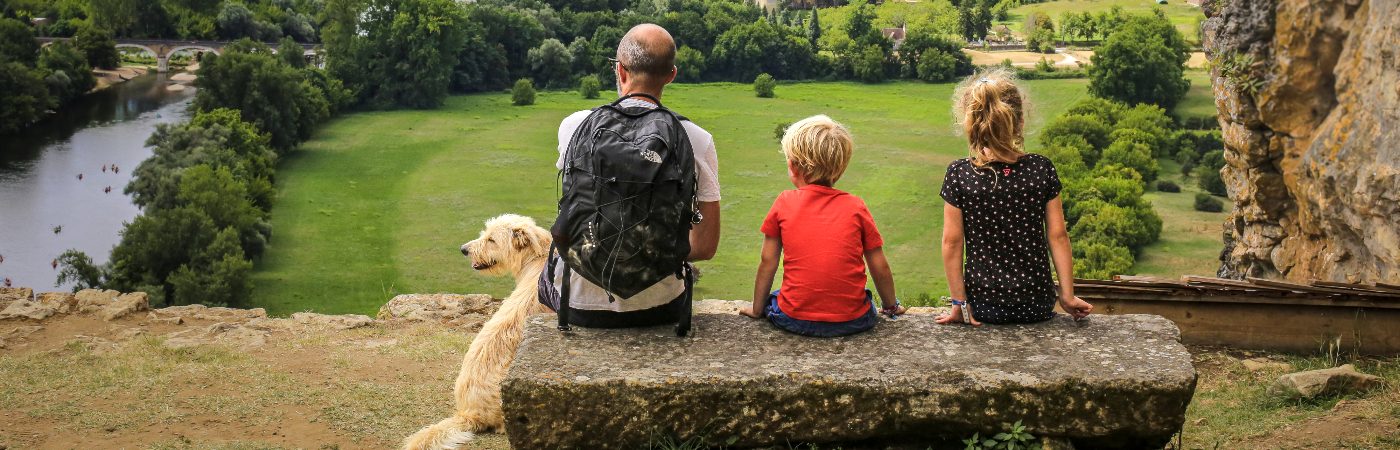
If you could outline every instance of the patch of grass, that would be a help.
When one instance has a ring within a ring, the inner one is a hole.
[[[488,293],[504,297],[514,286],[510,277],[487,278],[474,273],[460,253],[460,244],[477,237],[484,220],[507,212],[534,217],[541,226],[551,226],[556,206],[557,126],[566,115],[600,104],[568,92],[540,92],[535,106],[515,107],[504,93],[450,97],[441,110],[352,113],[328,124],[279,166],[279,201],[273,214],[274,240],[257,269],[254,305],[280,317],[298,311],[372,314],[398,293]],[[779,146],[772,138],[772,124],[824,113],[852,128],[858,149],[838,188],[863,197],[880,227],[901,298],[929,293],[935,298],[947,291],[940,254],[942,202],[938,194],[946,164],[966,156],[966,141],[954,133],[949,112],[952,84],[900,82],[875,85],[852,83],[786,83],[777,99],[755,99],[748,84],[726,83],[671,85],[663,102],[713,133],[719,154],[723,229],[717,258],[699,264],[705,276],[697,285],[697,298],[741,299],[749,297],[762,238],[758,228],[777,193],[790,188]],[[1030,112],[1029,142],[1042,122],[1087,93],[1085,79],[1024,82],[1038,108]],[[488,129],[463,129],[488,120],[494,124]],[[329,217],[319,210],[338,211]]]
[[[1176,278],[1182,275],[1198,275],[1213,276],[1220,265],[1218,257],[1223,245],[1222,225],[1228,213],[1210,213],[1193,210],[1194,195],[1201,192],[1194,179],[1179,175],[1180,165],[1169,158],[1159,158],[1161,179],[1172,181],[1181,187],[1181,193],[1156,192],[1154,185],[1143,197],[1152,202],[1154,209],[1163,220],[1163,231],[1159,240],[1144,247],[1134,267],[1138,275]]]
[[[1175,107],[1172,112],[1183,119],[1194,118],[1208,118],[1218,114],[1215,102],[1213,91],[1209,74],[1199,70],[1190,70],[1185,72],[1185,78],[1191,81],[1191,85],[1185,97]]]

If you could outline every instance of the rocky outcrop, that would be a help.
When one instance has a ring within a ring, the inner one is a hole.
[[[1281,376],[1267,391],[1268,395],[1281,396],[1291,399],[1302,398],[1310,398],[1325,394],[1343,394],[1368,391],[1382,386],[1385,382],[1382,377],[1357,372],[1352,364],[1348,364],[1335,368],[1292,373]]]
[[[0,287],[0,310],[4,310],[12,302],[20,300],[32,300],[34,296],[33,290],[25,287]]]
[[[710,436],[708,445],[742,447],[907,438],[966,438],[976,431],[989,436],[1020,420],[1037,437],[1067,438],[1090,447],[1159,448],[1182,427],[1196,384],[1196,373],[1174,325],[1163,317],[1138,315],[1098,316],[1077,323],[1064,316],[1041,324],[975,327],[936,325],[932,315],[909,315],[881,322],[872,332],[836,339],[805,338],[781,331],[763,322],[736,315],[699,314],[690,337],[676,338],[670,327],[559,332],[551,315],[531,316],[516,358],[502,384],[502,406],[512,448],[520,450],[566,448],[618,448],[643,444],[659,429],[683,436]]]
[[[485,294],[405,294],[396,296],[389,302],[381,307],[375,318],[380,321],[395,322],[405,321],[418,322],[447,323],[476,332],[500,306],[500,301]]]
[[[1235,0],[1227,2],[1205,2],[1205,49],[1212,62],[1213,85],[1226,148],[1227,167],[1221,173],[1236,206],[1224,225],[1227,243],[1219,276],[1235,278],[1250,276],[1304,282],[1314,279],[1353,282],[1374,281],[1400,283],[1400,180],[1400,2],[1381,0]],[[1246,85],[1258,81],[1257,90]]]

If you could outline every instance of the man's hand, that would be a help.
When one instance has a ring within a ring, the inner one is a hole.
[[[1075,320],[1079,320],[1091,313],[1093,308],[1092,305],[1084,301],[1076,296],[1070,299],[1061,299],[1059,303],[1061,308],[1066,312],[1073,316]]]
[[[764,318],[764,316],[755,312],[754,311],[752,306],[748,306],[750,307],[746,307],[740,311],[740,314],[746,316],[760,319]]]
[[[936,317],[935,321],[940,324],[959,323],[963,323],[963,319],[962,317],[963,311],[962,306],[954,305],[953,308],[952,313],[948,315],[943,315]],[[971,324],[977,326],[979,326],[983,324],[972,317]]]

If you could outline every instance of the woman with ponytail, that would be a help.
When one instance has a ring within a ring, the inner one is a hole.
[[[973,75],[959,84],[954,93],[954,117],[968,138],[970,157],[949,164],[941,192],[945,205],[942,251],[953,307],[952,313],[938,318],[938,323],[1029,323],[1053,319],[1056,302],[1077,320],[1089,314],[1093,306],[1074,296],[1070,242],[1059,196],[1061,184],[1053,163],[1046,157],[1025,152],[1023,138],[1025,95],[1005,72],[996,70]],[[1050,256],[1061,284],[1057,292],[1050,270]]]

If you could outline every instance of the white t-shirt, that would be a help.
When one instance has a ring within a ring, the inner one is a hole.
[[[629,298],[616,297],[616,302],[608,302],[608,292],[583,278],[577,272],[571,272],[570,308],[593,310],[602,310],[622,312],[648,309],[668,303],[684,293],[684,281],[678,278],[667,278]],[[716,202],[721,199],[718,175],[717,151],[711,134],[689,120],[682,122],[694,152],[697,178],[697,200],[703,202]],[[558,148],[560,156],[556,164],[557,169],[562,170],[568,145],[574,133],[592,111],[584,110],[570,115],[561,122],[558,134]],[[636,99],[623,100],[620,106],[627,107],[641,106],[655,108],[656,104]],[[554,284],[558,290],[562,284],[562,270],[556,269]],[[556,262],[556,267],[562,267],[562,260]]]

